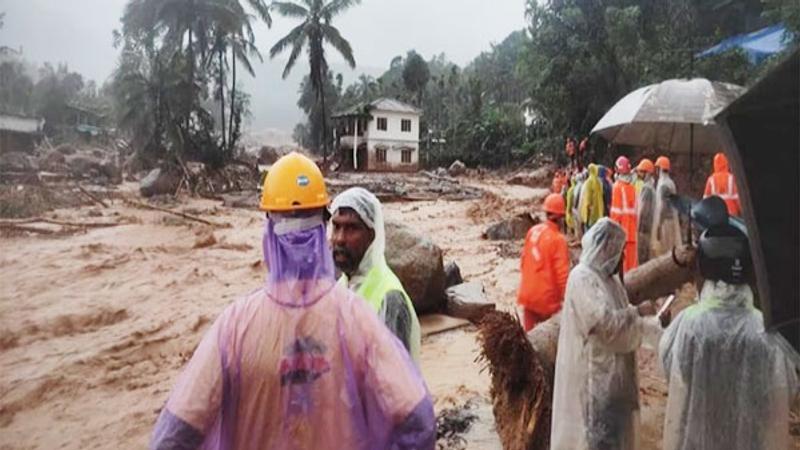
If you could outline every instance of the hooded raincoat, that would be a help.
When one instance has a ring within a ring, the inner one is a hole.
[[[581,222],[587,229],[592,226],[605,215],[604,202],[604,191],[603,184],[599,177],[599,167],[592,163],[589,167],[589,174],[587,179],[582,185],[579,202],[579,211]]]
[[[676,187],[668,172],[661,171],[656,188],[655,211],[653,222],[652,239],[652,250],[650,258],[656,257],[672,251],[673,248],[682,243],[679,216],[678,210],[669,202],[669,197],[677,193]]]
[[[227,307],[208,330],[177,382],[156,424],[151,443],[152,449],[300,449],[337,447],[369,450],[379,448],[433,448],[436,434],[432,403],[420,374],[399,341],[390,333],[364,301],[335,282],[333,260],[327,241],[322,214],[307,217],[282,219],[278,216],[269,216],[264,235],[265,258],[270,270],[265,286]]]
[[[555,372],[551,434],[551,450],[609,449],[636,449],[639,409],[635,351],[641,343],[645,325],[636,308],[628,303],[627,294],[616,272],[625,242],[625,232],[618,224],[607,218],[603,218],[585,234],[582,241],[583,249],[579,263],[569,275],[562,312]]]
[[[334,215],[341,208],[349,208],[355,211],[364,223],[374,231],[374,239],[364,254],[356,272],[349,277],[343,274],[340,282],[364,298],[389,328],[401,339],[415,362],[419,363],[421,340],[420,324],[412,302],[399,280],[389,267],[385,257],[385,228],[381,205],[376,196],[365,189],[357,187],[344,191],[335,198],[330,209]]]
[[[659,351],[669,386],[669,390],[664,429],[664,448],[668,450],[760,450],[789,448],[789,405],[797,391],[796,370],[772,336],[765,332],[761,313],[753,307],[753,294],[748,285],[731,285],[721,281],[705,281],[700,294],[700,301],[679,314],[662,336]]]
[[[714,173],[708,178],[704,193],[704,198],[715,195],[721,197],[725,202],[730,216],[741,216],[741,206],[737,186],[734,175],[730,173],[729,168],[728,161],[724,154],[720,153],[714,156]]]

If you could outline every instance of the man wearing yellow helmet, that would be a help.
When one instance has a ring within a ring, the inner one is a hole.
[[[181,375],[156,424],[151,448],[259,449],[264,448],[433,448],[435,443],[435,421],[431,399],[420,374],[406,352],[363,299],[335,283],[333,258],[326,239],[325,213],[329,200],[322,174],[312,160],[294,152],[275,162],[264,182],[260,207],[267,213],[263,238],[264,257],[270,271],[263,287],[228,306],[211,326]]]

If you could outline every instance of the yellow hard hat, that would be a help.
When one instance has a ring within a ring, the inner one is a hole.
[[[266,211],[289,211],[322,208],[328,206],[329,200],[323,176],[320,170],[312,160],[296,152],[292,152],[282,157],[272,165],[263,183],[260,209]]]

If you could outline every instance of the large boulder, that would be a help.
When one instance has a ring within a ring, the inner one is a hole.
[[[156,168],[149,172],[147,176],[140,181],[140,192],[143,197],[150,197],[156,195],[174,194],[180,182],[180,178],[177,172],[165,170],[166,169]]]
[[[521,213],[509,219],[493,224],[483,233],[482,238],[490,240],[515,240],[524,239],[529,229],[540,221],[527,213]]]
[[[448,169],[448,174],[453,177],[462,175],[466,173],[466,165],[459,160],[457,160],[452,163]]]
[[[22,152],[5,152],[0,154],[0,171],[19,172],[27,172],[34,171],[38,169],[36,162],[28,155]]]
[[[399,278],[410,297],[418,315],[445,310],[446,305],[445,290],[445,277],[442,250],[429,239],[416,233],[408,227],[397,222],[387,220],[386,227],[386,258],[390,267]]]
[[[553,176],[555,173],[555,166],[551,165],[546,165],[533,170],[533,171],[519,172],[514,175],[508,180],[508,184],[517,185],[522,185],[530,187],[550,187]]]

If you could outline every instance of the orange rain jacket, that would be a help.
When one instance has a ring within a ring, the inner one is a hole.
[[[618,179],[614,184],[612,194],[612,202],[610,210],[610,218],[620,224],[626,233],[625,256],[623,264],[623,271],[626,272],[638,266],[638,252],[637,245],[638,223],[636,190],[632,184],[622,179]]]
[[[570,267],[568,247],[566,240],[556,224],[548,220],[531,228],[527,234],[521,258],[521,282],[518,294],[518,304],[537,315],[543,321],[559,311],[563,301]]]
[[[708,178],[705,189],[704,198],[715,195],[721,197],[725,202],[730,216],[741,216],[741,208],[738,191],[734,175],[729,172],[729,167],[727,158],[722,154],[717,154],[714,159],[714,173]]]

